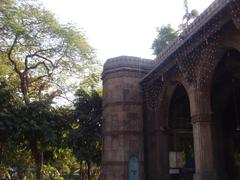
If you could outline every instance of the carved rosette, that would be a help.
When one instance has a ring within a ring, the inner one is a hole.
[[[143,91],[146,105],[148,109],[148,110],[153,111],[157,111],[159,108],[161,103],[161,99],[162,91],[164,86],[164,82],[161,80],[157,80],[150,84],[147,84],[143,85]]]

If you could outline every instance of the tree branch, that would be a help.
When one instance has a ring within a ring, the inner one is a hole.
[[[14,39],[13,43],[10,48],[10,49],[7,54],[8,58],[14,67],[15,72],[16,72],[20,77],[22,73],[21,73],[17,67],[17,63],[13,60],[11,56],[12,54],[13,49],[17,42],[18,36],[16,35]]]
[[[49,70],[49,69],[46,64],[42,61],[39,62],[34,65],[27,68],[27,71],[32,69],[36,69],[37,67],[41,65],[45,66],[46,69]],[[47,67],[48,68],[46,68],[46,67]]]
[[[38,51],[33,54],[27,55],[25,58],[25,71],[27,71],[31,69],[35,69],[37,66],[44,63],[45,65],[43,66],[46,66],[46,64],[42,61],[33,66],[29,67],[28,66],[28,58],[38,57],[39,58],[44,60],[45,61],[49,62],[52,66],[53,67],[55,67],[54,63],[49,59],[43,56],[38,54],[40,52],[42,52],[40,50]]]
[[[50,77],[52,73],[48,73],[50,74],[40,76],[35,79],[30,81],[30,83],[33,83],[38,81],[46,77]]]

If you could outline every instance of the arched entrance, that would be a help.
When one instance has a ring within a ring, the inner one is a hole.
[[[219,179],[226,180],[240,180],[240,53],[233,49],[229,49],[226,53],[222,58],[217,67],[214,74],[211,93],[211,102],[213,114],[213,118],[215,126],[215,152],[218,158],[216,163],[220,173]]]
[[[169,171],[172,180],[192,180],[194,171],[194,157],[193,138],[193,134],[191,121],[190,108],[189,99],[187,93],[185,89],[182,84],[177,84],[174,92],[171,99],[169,110],[169,155]]]

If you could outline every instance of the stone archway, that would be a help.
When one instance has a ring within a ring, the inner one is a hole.
[[[187,92],[184,87],[184,86],[178,83],[175,88],[170,101],[170,105],[168,111],[168,116],[169,138],[169,171],[172,180],[192,180],[195,166],[194,159],[193,131],[192,129],[191,120],[190,105],[189,98]]]
[[[215,70],[212,82],[211,97],[211,105],[213,113],[213,118],[215,126],[215,134],[214,138],[215,142],[215,151],[218,157],[220,157],[216,159],[217,168],[219,169],[219,179],[224,180],[235,180],[240,179],[240,121],[239,117],[240,107],[240,52],[233,49],[229,49],[221,59],[218,64]]]
[[[156,111],[148,111],[148,118],[151,117],[152,122],[151,133],[149,132],[148,138],[146,142],[151,142],[147,148],[147,157],[149,172],[151,172],[147,175],[148,179],[176,180],[180,179],[187,180],[192,180],[194,171],[193,134],[191,122],[190,103],[187,90],[188,86],[181,78],[177,77],[172,77],[171,80],[166,81],[160,95],[160,108]],[[183,161],[177,163],[176,159],[170,162],[169,157],[174,158],[174,152],[178,157],[182,157]]]

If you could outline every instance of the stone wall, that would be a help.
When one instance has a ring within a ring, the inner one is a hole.
[[[105,180],[123,180],[128,179],[128,161],[131,156],[134,155],[138,157],[140,166],[139,171],[139,179],[144,179],[144,172],[143,163],[144,159],[143,144],[143,133],[142,98],[141,89],[139,83],[144,76],[152,67],[153,61],[143,59],[134,57],[123,56],[110,59],[105,63],[102,79],[103,78],[103,124],[102,132],[103,138],[102,167],[102,178]]]

